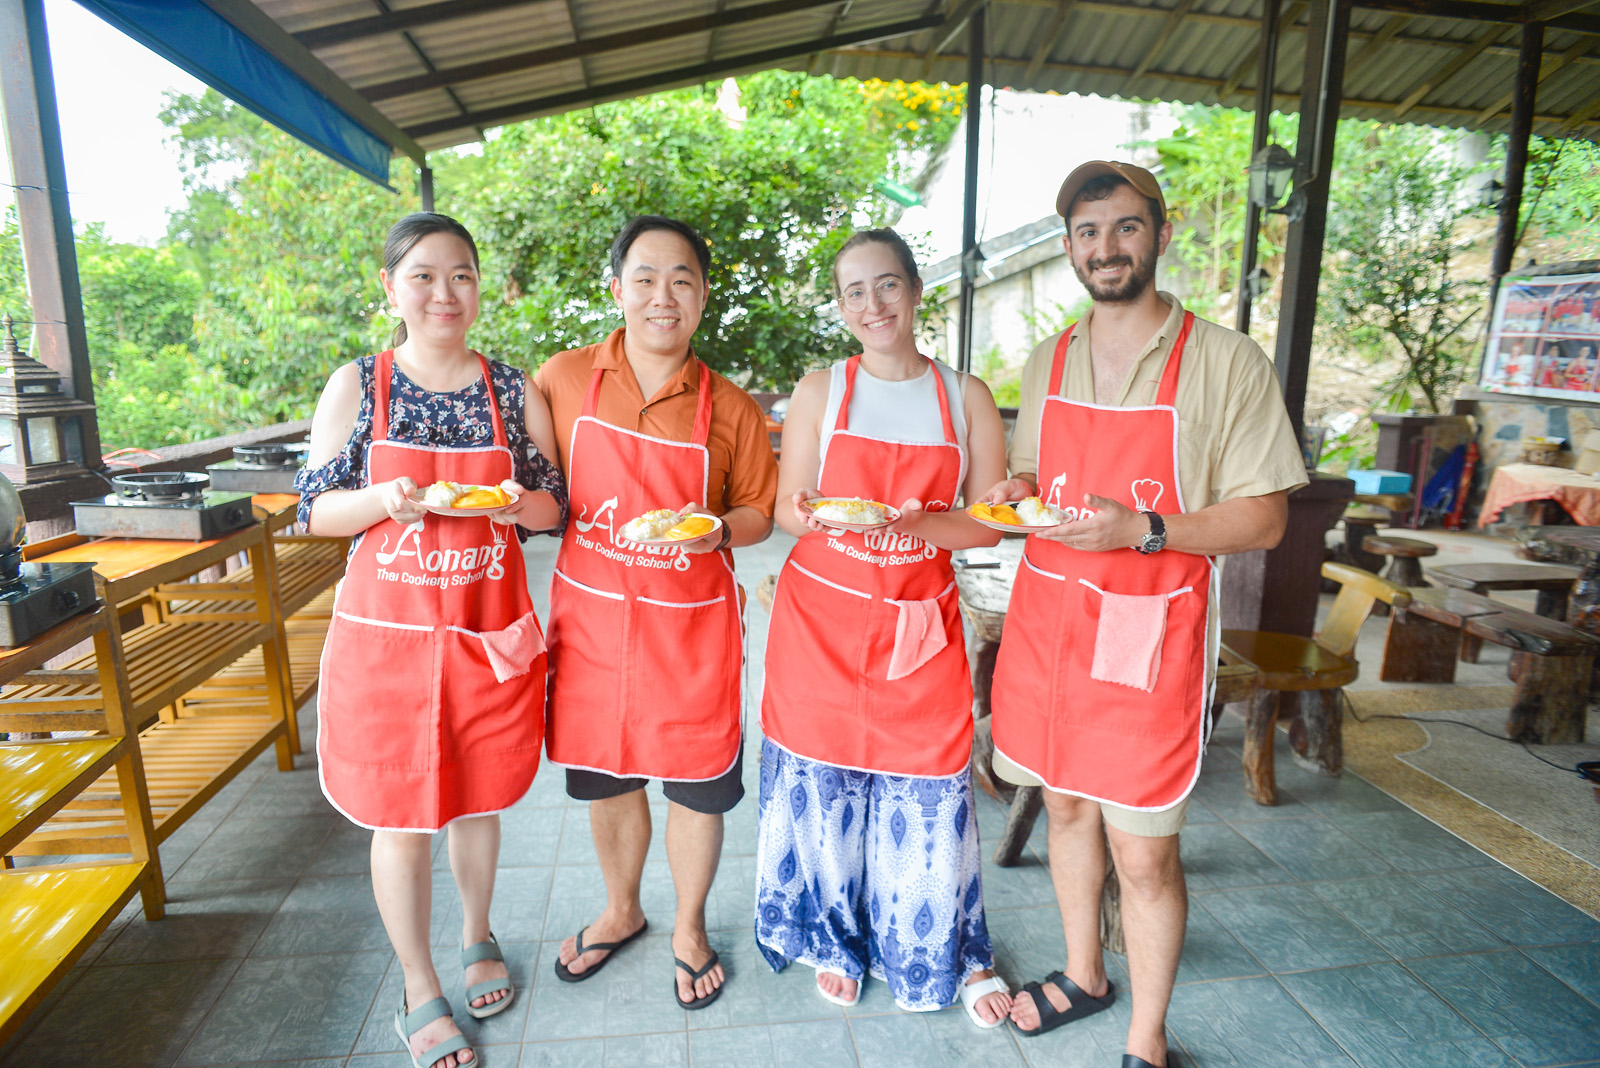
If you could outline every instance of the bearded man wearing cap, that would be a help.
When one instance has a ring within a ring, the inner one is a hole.
[[[1049,856],[1068,949],[1065,970],[1024,986],[1013,1004],[1012,1023],[1023,1036],[1035,1036],[1110,1007],[1117,994],[1104,969],[1098,921],[1108,839],[1118,874],[1133,999],[1123,1068],[1170,1068],[1179,1062],[1166,1045],[1165,1018],[1186,928],[1187,896],[1177,841],[1209,731],[1208,708],[1218,640],[1218,556],[1276,546],[1286,527],[1288,493],[1308,481],[1272,364],[1250,337],[1194,316],[1154,285],[1157,261],[1172,237],[1161,189],[1148,170],[1126,163],[1095,161],[1079,166],[1064,181],[1055,205],[1068,224],[1064,245],[1094,304],[1081,320],[1036,348],[1023,370],[1019,416],[1007,459],[1012,476],[983,497],[992,505],[1036,495],[1066,513],[1065,522],[1029,537],[1012,596],[994,679],[992,723],[995,773],[1020,785],[1043,785],[1049,824]]]

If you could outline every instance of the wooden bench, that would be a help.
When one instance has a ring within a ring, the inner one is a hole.
[[[1426,588],[1411,589],[1411,602],[1404,617],[1391,620],[1379,676],[1383,681],[1453,683],[1462,634],[1513,649],[1510,673],[1518,684],[1506,728],[1514,739],[1550,744],[1583,742],[1591,673],[1600,640],[1567,624],[1499,603],[1466,590]]]
[[[100,600],[114,607],[107,626],[108,638],[118,650],[128,694],[127,725],[139,735],[155,843],[163,841],[270,744],[276,746],[280,770],[293,769],[284,628],[276,606],[266,530],[260,523],[206,543],[65,536],[23,550],[29,559],[93,561]],[[122,782],[106,774],[12,851],[18,854],[112,853],[129,851]],[[96,729],[83,705],[100,700],[101,682],[79,679],[91,656],[66,665],[80,674],[17,686],[4,693],[9,730]],[[196,715],[183,710],[184,697],[253,651],[265,659],[265,700],[255,707]],[[243,582],[200,583],[183,580],[244,553],[251,569]],[[122,621],[131,610],[147,622],[125,631]],[[172,608],[203,600],[203,610],[176,611]]]
[[[0,874],[0,1043],[6,1040],[136,893],[142,894],[145,917],[154,921],[164,916],[164,892],[139,747],[130,739],[125,713],[129,691],[119,679],[118,651],[109,637],[110,608],[103,606],[62,622],[18,649],[0,652],[0,684],[55,676],[63,673],[44,666],[84,642],[93,640],[101,698],[81,703],[74,713],[81,724],[91,712],[98,712],[97,736],[0,744],[0,849],[6,868]],[[122,850],[131,856],[127,862],[54,864],[15,870],[9,858],[54,816],[71,804],[103,775],[114,776],[121,785],[120,817],[127,829]],[[0,701],[0,729],[11,729],[8,705]],[[30,710],[26,724],[36,730],[49,722]]]

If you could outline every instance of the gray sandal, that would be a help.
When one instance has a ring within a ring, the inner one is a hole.
[[[514,1000],[515,989],[509,977],[499,979],[492,979],[471,985],[466,990],[466,1012],[475,1019],[486,1019],[506,1010]],[[475,963],[488,960],[505,961],[492,932],[488,940],[462,949],[461,959],[463,970]],[[487,1003],[481,1007],[473,1007],[472,1002],[476,999],[504,990],[506,996],[497,1001]]]
[[[414,1011],[408,1012],[404,997],[395,1015],[395,1026],[405,1049],[415,1068],[428,1068],[439,1059],[463,1050],[472,1051],[471,1045],[464,1035],[458,1034],[439,1043],[424,1051],[421,1059],[411,1053],[410,1038],[436,1019],[451,1016],[451,1009],[446,999],[442,996],[429,1001]],[[477,1060],[475,1052],[471,1064],[476,1066]]]

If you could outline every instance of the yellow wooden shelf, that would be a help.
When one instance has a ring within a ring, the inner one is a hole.
[[[258,714],[215,715],[199,714],[157,724],[141,733],[139,739],[155,841],[162,842],[285,731],[285,723],[263,710]],[[127,852],[127,829],[118,781],[114,774],[103,775],[10,851],[15,855],[77,855]]]
[[[0,744],[0,854],[9,854],[14,846],[110,767],[123,753],[123,739],[103,736],[91,738]]]
[[[0,950],[0,1043],[8,1038],[31,1010],[105,928],[137,890],[147,867],[143,862],[102,865],[28,868],[0,873]]]

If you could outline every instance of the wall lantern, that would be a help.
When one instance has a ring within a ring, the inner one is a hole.
[[[59,375],[21,351],[14,334],[10,314],[0,317],[5,336],[0,343],[0,473],[16,484],[32,484],[79,474],[83,469],[69,458],[82,449],[66,437],[74,431],[67,426],[93,410],[95,405],[61,394]]]
[[[1255,155],[1248,169],[1248,189],[1250,202],[1269,213],[1285,214],[1290,223],[1298,222],[1305,214],[1305,198],[1303,192],[1297,188],[1291,193],[1290,188],[1296,179],[1296,162],[1293,156],[1279,144],[1269,144]]]

